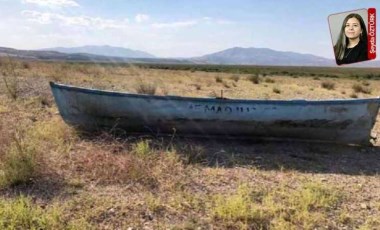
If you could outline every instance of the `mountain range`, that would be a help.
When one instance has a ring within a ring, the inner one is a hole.
[[[58,52],[71,54],[74,53],[84,53],[98,55],[116,57],[121,57],[142,58],[155,58],[155,56],[146,52],[124,48],[122,47],[114,47],[106,45],[102,46],[90,46],[72,47],[68,48],[64,47],[60,47],[41,49],[43,51],[56,51]]]
[[[235,65],[257,65],[280,66],[336,66],[335,60],[317,56],[310,54],[304,54],[293,52],[278,51],[267,48],[246,48],[236,47],[205,55],[199,57],[185,58],[160,58],[146,52],[119,47],[105,46],[82,46],[69,48],[62,47],[50,48],[39,50],[21,50],[3,47],[0,47],[0,56],[9,56],[26,59],[43,60],[83,61],[98,62],[117,62],[140,63],[184,64],[200,64]],[[364,62],[346,66],[348,67],[380,67],[380,61],[367,61]]]

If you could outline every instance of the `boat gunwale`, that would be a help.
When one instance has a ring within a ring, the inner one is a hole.
[[[49,82],[51,88],[55,88],[84,93],[89,94],[123,97],[136,98],[153,99],[168,100],[191,101],[203,102],[224,103],[246,103],[269,104],[281,104],[285,105],[290,104],[292,105],[297,104],[303,105],[308,104],[314,105],[345,104],[356,104],[372,102],[376,102],[380,104],[380,97],[356,99],[340,99],[318,100],[295,99],[287,100],[273,100],[251,99],[242,99],[218,98],[205,98],[189,97],[169,95],[164,96],[158,95],[140,94],[124,92],[113,91],[107,90],[94,89],[69,85],[51,82]]]

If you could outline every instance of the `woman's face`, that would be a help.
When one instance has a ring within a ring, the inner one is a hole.
[[[362,31],[359,20],[355,18],[351,18],[346,22],[345,29],[345,35],[350,39],[355,39],[359,37]]]

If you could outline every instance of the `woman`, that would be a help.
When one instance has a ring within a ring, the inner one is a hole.
[[[344,20],[342,25],[338,40],[334,47],[336,61],[338,65],[358,62],[368,60],[367,41],[367,33],[366,26],[362,18],[359,14],[352,13],[347,16]]]

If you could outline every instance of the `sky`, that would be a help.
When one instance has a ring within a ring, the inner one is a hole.
[[[0,46],[21,49],[37,49],[55,47],[74,47],[86,45],[108,45],[144,51],[159,57],[196,57],[234,47],[243,47],[268,48],[280,51],[290,51],[315,55],[328,58],[334,58],[328,19],[328,15],[365,8],[380,8],[380,1],[376,0],[269,0],[260,1],[250,0],[120,0],[0,0]]]

